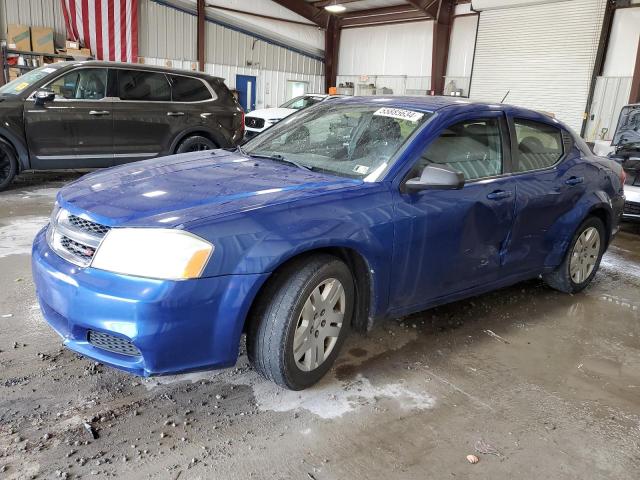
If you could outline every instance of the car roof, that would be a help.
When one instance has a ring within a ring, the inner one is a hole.
[[[488,109],[496,111],[508,111],[515,115],[519,114],[549,122],[559,124],[568,129],[566,125],[556,119],[549,113],[533,110],[508,104],[495,103],[476,101],[461,97],[440,96],[344,96],[333,100],[332,104],[342,103],[347,104],[376,105],[388,107],[405,109],[431,113],[445,110],[449,113],[455,113],[454,110],[463,111],[473,109]]]
[[[181,69],[177,69],[154,65],[130,63],[94,60],[87,60],[83,61],[72,61],[58,62],[50,66],[61,68],[65,67],[80,66],[99,67],[106,68],[110,67],[115,68],[124,68],[134,70],[152,71],[157,72],[179,74],[202,78],[224,80],[220,77],[210,75],[204,72]]]

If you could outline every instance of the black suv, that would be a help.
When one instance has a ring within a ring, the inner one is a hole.
[[[6,188],[18,172],[29,169],[39,170],[106,167],[153,157],[196,150],[231,147],[243,139],[244,112],[220,78],[201,73],[132,64],[87,61],[83,62],[62,62],[32,70],[0,88],[0,190]]]

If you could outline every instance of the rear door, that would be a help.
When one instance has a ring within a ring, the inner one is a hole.
[[[133,69],[114,69],[117,73],[116,81],[118,98],[113,105],[114,131],[114,164],[124,163],[169,154],[173,139],[185,128],[185,116],[179,114],[180,110],[171,101],[171,88],[168,77],[164,73]]]
[[[505,270],[511,272],[522,272],[542,269],[548,256],[554,249],[560,247],[558,239],[561,232],[557,231],[565,216],[570,216],[575,205],[585,192],[589,174],[581,157],[580,151],[575,147],[571,135],[551,119],[543,120],[538,116],[532,117],[522,116],[510,118],[512,143],[514,178],[517,187],[516,216],[505,264]]]
[[[104,167],[111,165],[113,156],[113,123],[112,100],[107,95],[110,71],[106,68],[80,67],[61,74],[42,87],[51,90],[55,93],[55,99],[41,106],[36,104],[32,96],[25,103],[25,127],[31,158],[31,165],[38,169]]]

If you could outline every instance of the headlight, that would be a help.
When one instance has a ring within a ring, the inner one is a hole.
[[[95,268],[123,274],[153,278],[176,280],[196,278],[200,277],[214,249],[213,245],[197,236],[181,230],[141,228],[113,228],[107,233],[94,256],[91,266]]]

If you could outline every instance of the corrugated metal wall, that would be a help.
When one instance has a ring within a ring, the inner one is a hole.
[[[287,100],[286,87],[288,80],[308,82],[310,92],[324,92],[324,67],[322,62],[316,59],[217,24],[207,21],[205,25],[206,43],[205,68],[207,72],[223,77],[230,88],[234,88],[236,74],[257,76],[256,108],[265,108],[277,106]],[[147,64],[169,65],[175,68],[190,69],[197,60],[196,42],[197,32],[196,18],[193,14],[149,0],[140,0],[140,9],[139,54]]]
[[[59,0],[0,0],[0,34],[2,39],[6,38],[6,24],[23,24],[31,26],[52,27],[55,32],[55,44],[63,47],[65,39],[65,31],[64,18],[61,9],[61,5]]]

